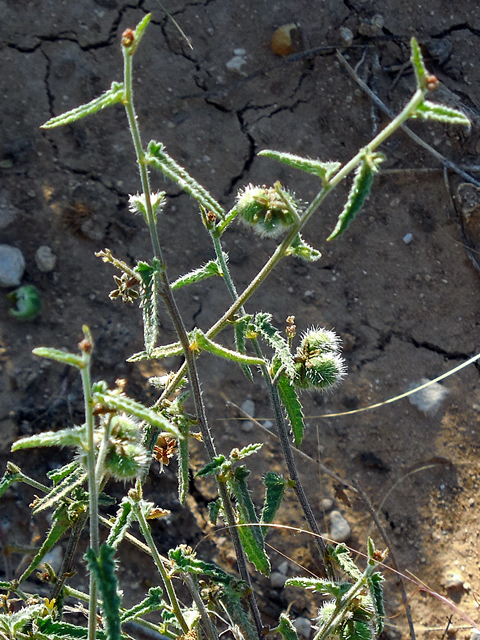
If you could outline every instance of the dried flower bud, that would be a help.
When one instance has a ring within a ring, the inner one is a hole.
[[[284,190],[275,187],[257,186],[250,185],[237,194],[237,203],[236,207],[241,220],[246,224],[253,226],[255,232],[262,236],[276,237],[291,226],[295,220],[290,209],[298,211],[298,205],[290,193]]]
[[[133,44],[135,37],[135,33],[130,27],[123,32],[121,42],[123,47],[128,48]]]

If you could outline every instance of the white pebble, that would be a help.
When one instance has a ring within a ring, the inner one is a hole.
[[[0,245],[0,287],[14,287],[20,284],[25,268],[25,261],[22,252],[17,248],[7,245]]]
[[[447,569],[443,575],[443,581],[442,579],[443,584],[447,590],[458,590],[463,589],[464,583],[463,579],[460,573],[451,569]]]
[[[255,404],[253,400],[249,399],[248,399],[243,402],[241,406],[242,410],[246,413],[251,417],[255,417]]]
[[[471,632],[469,640],[480,640],[480,632],[478,629],[474,628],[473,628]]]
[[[341,43],[344,47],[348,47],[352,44],[353,40],[353,34],[351,30],[346,27],[341,27],[339,30],[340,35]]]
[[[305,638],[309,639],[311,632],[311,622],[307,618],[301,617],[293,621],[293,625],[296,629],[299,634]]]
[[[407,245],[411,244],[413,240],[413,234],[411,233],[407,233],[403,238],[403,242]]]
[[[323,512],[324,511],[329,511],[333,506],[333,500],[329,498],[325,498],[320,501],[320,506]]]
[[[243,422],[241,428],[243,432],[247,433],[251,432],[254,428],[255,424],[251,421],[248,420]]]
[[[339,511],[335,510],[331,512],[329,517],[330,525],[329,537],[336,542],[346,542],[350,538],[351,534],[351,527],[347,521]]]
[[[55,267],[57,258],[53,253],[50,247],[46,245],[41,245],[35,253],[35,259],[37,266],[39,270],[46,273],[52,271]]]

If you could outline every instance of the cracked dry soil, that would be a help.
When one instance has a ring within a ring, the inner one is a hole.
[[[42,345],[74,349],[83,323],[89,323],[95,338],[95,378],[127,377],[129,394],[148,400],[147,378],[161,369],[153,364],[129,365],[124,360],[142,347],[139,309],[109,301],[112,272],[93,255],[104,246],[131,264],[150,257],[148,236],[140,220],[128,213],[127,196],[140,188],[124,113],[117,107],[62,129],[43,133],[38,127],[50,117],[94,98],[122,75],[119,35],[151,10],[154,17],[136,57],[136,99],[144,140],[156,139],[226,206],[230,206],[239,187],[281,181],[306,202],[317,189],[316,181],[256,155],[264,147],[344,163],[387,122],[334,55],[347,27],[353,33],[353,45],[342,52],[361,77],[394,111],[404,104],[414,82],[408,64],[408,40],[413,34],[422,42],[429,67],[441,81],[438,98],[463,107],[472,119],[471,132],[436,124],[411,123],[411,128],[446,157],[464,168],[476,164],[479,150],[480,69],[479,60],[480,15],[474,1],[342,0],[165,2],[192,41],[192,51],[154,1],[94,0],[0,0],[2,125],[0,174],[2,199],[17,211],[15,220],[1,231],[1,242],[21,248],[27,262],[24,282],[35,284],[43,294],[44,310],[38,319],[22,325],[9,316],[6,291],[0,296],[1,338],[1,459],[11,459],[38,478],[68,457],[65,452],[8,454],[10,443],[20,436],[82,420],[81,386],[75,372],[33,358],[31,348]],[[247,306],[271,312],[278,327],[293,313],[300,331],[315,323],[335,328],[344,342],[349,377],[332,396],[303,395],[308,427],[299,468],[320,522],[324,522],[320,501],[331,496],[352,526],[351,546],[362,551],[369,531],[380,548],[384,546],[363,502],[349,492],[349,507],[318,467],[318,460],[347,480],[356,479],[378,511],[401,569],[410,572],[478,620],[476,592],[480,591],[479,507],[479,370],[472,365],[442,383],[450,392],[436,413],[424,414],[406,399],[371,411],[326,420],[322,415],[364,407],[403,393],[422,378],[433,379],[475,354],[480,348],[479,307],[480,278],[472,261],[480,244],[478,188],[469,188],[473,203],[462,197],[461,179],[400,132],[383,145],[387,159],[366,206],[346,235],[334,243],[325,243],[346,195],[347,184],[333,196],[305,231],[305,238],[324,254],[314,265],[287,258]],[[276,439],[258,428],[247,434],[225,398],[240,405],[251,397],[259,419],[271,416],[262,382],[250,387],[235,367],[202,355],[200,366],[203,388],[218,448],[222,453],[253,440],[266,443],[252,462],[254,480],[270,469],[285,472]],[[147,494],[172,513],[169,523],[158,523],[155,534],[162,550],[182,540],[232,566],[232,557],[223,532],[216,532],[205,522],[210,489],[193,483],[186,511],[176,501],[174,472],[153,468]],[[168,193],[168,203],[159,225],[172,279],[212,257],[212,251],[194,203],[173,185],[155,177],[154,184]],[[243,227],[235,226],[223,236],[237,286],[241,291],[274,250],[272,241],[260,240]],[[1,505],[2,545],[30,544],[47,524],[41,519],[31,523],[28,506],[34,493],[25,487],[13,487]],[[221,281],[210,280],[177,296],[188,329],[209,327],[227,308],[228,298]],[[418,636],[440,637],[452,612],[437,600],[407,585]],[[293,615],[315,616],[314,604],[294,590],[273,590],[267,580],[255,578],[267,622],[290,604]],[[148,559],[129,548],[119,577],[127,601],[134,602],[156,577]],[[268,538],[275,549],[314,571],[318,570],[307,536],[277,529]],[[395,577],[387,571],[387,637],[408,637],[407,624]],[[278,58],[268,44],[279,24],[298,24],[293,56]],[[50,246],[58,261],[52,273],[40,273],[33,257],[40,244]],[[300,528],[305,524],[291,496],[278,515],[278,522]],[[466,639],[471,631],[458,615],[453,617],[449,634]],[[447,592],[445,572],[460,573],[463,587]],[[237,72],[226,68],[238,48],[244,50],[244,63]],[[173,340],[172,325],[162,310],[162,343]],[[8,558],[13,570],[23,557],[15,553]],[[382,15],[383,26],[371,29],[373,16]],[[203,454],[197,450],[191,464],[200,466]],[[77,584],[86,582],[79,562]],[[274,569],[284,558],[272,552]]]

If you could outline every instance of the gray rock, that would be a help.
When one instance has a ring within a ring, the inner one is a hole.
[[[49,272],[53,270],[56,264],[57,257],[53,253],[50,247],[46,245],[41,245],[35,253],[35,259],[38,269],[43,272]]]
[[[247,421],[243,421],[242,424],[241,429],[246,433],[247,433],[251,432],[254,428],[254,426],[255,426],[253,422],[249,420],[245,420]]]
[[[464,582],[463,578],[459,572],[453,569],[448,569],[443,572],[442,582],[444,586],[447,590],[456,591],[462,590],[464,587]]]
[[[480,640],[480,632],[478,629],[474,628],[473,628],[471,632],[469,640]]]
[[[369,37],[374,37],[380,34],[383,30],[384,22],[384,18],[379,14],[373,16],[370,20],[366,20],[360,25],[358,30],[360,34]]]
[[[18,209],[9,203],[6,197],[2,194],[0,197],[0,229],[6,228],[10,224],[15,220],[19,213]]]
[[[286,577],[284,574],[277,571],[273,571],[270,576],[270,579],[271,587],[277,589],[283,589],[284,585],[285,585]]]
[[[311,634],[311,623],[309,619],[302,617],[300,617],[293,621],[293,625],[296,629],[299,635],[303,637],[308,639]]]
[[[346,27],[342,27],[339,29],[339,33],[341,41],[342,46],[347,47],[348,47],[352,44],[353,40],[353,34],[351,30]]]
[[[7,245],[0,245],[0,287],[15,287],[20,284],[25,268],[25,261],[22,252],[17,248]]]
[[[329,537],[333,540],[337,542],[346,542],[350,538],[351,534],[351,528],[349,524],[342,514],[338,511],[335,510],[330,513],[329,518],[330,526]]]
[[[287,560],[284,561],[278,565],[277,570],[277,571],[285,576],[287,575],[289,567],[289,564]]]
[[[413,234],[411,233],[407,233],[403,238],[403,242],[407,245],[411,244],[413,240]]]
[[[243,402],[241,406],[242,410],[246,413],[251,417],[255,417],[255,404],[253,400],[249,399],[248,399]]]
[[[320,501],[320,506],[322,510],[326,512],[333,508],[333,500],[330,498],[325,498]]]

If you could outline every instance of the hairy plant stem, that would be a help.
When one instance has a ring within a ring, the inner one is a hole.
[[[163,268],[157,275],[159,282],[159,295],[162,299],[173,323],[185,356],[185,365],[188,371],[196,413],[202,435],[202,440],[211,461],[216,455],[216,451],[206,415],[196,363],[195,356],[191,349],[187,333],[170,285],[163,260],[156,222],[151,202],[151,196],[149,176],[145,162],[145,154],[142,144],[140,132],[134,107],[132,81],[132,56],[126,47],[122,47],[124,58],[124,103],[137,158],[146,205],[147,217],[147,223],[151,238],[154,256],[158,259]],[[253,590],[245,556],[238,533],[235,527],[236,523],[234,514],[227,488],[217,481],[219,493],[225,512],[235,550],[240,575],[250,588],[249,604],[255,621],[258,634],[261,640],[263,627]]]
[[[166,570],[161,557],[157,549],[148,523],[142,510],[141,505],[137,503],[136,510],[136,515],[143,535],[152,554],[152,556],[162,578],[168,597],[176,618],[181,627],[184,634],[188,633],[189,629],[188,625],[185,620],[180,607],[175,591],[173,587],[171,578]]]
[[[91,390],[91,380],[90,371],[91,349],[93,345],[90,348],[83,351],[83,357],[85,361],[85,365],[81,370],[81,374],[83,389],[85,408],[85,419],[87,434],[87,467],[89,494],[90,539],[90,547],[97,556],[99,549],[98,490],[96,479],[96,467],[94,433],[93,400]],[[88,640],[95,640],[96,633],[97,611],[97,587],[95,575],[91,570],[89,579],[90,583],[89,587],[90,591],[88,626]]]
[[[294,489],[311,530],[316,534],[315,540],[327,577],[331,580],[335,580],[335,574],[333,566],[326,553],[327,550],[317,523],[299,476],[290,443],[287,425],[285,421],[277,388],[273,382],[266,366],[260,366],[266,384],[271,406],[273,410],[281,444],[290,479],[294,482]],[[233,300],[238,299],[237,291],[223,254],[220,239],[212,234],[216,254],[221,268],[226,285]],[[251,340],[256,355],[260,358],[264,358],[259,341],[255,338]],[[245,309],[241,307],[240,312],[245,316]]]
[[[302,229],[323,202],[329,193],[353,171],[362,160],[366,150],[373,152],[409,118],[423,100],[427,90],[417,89],[413,96],[401,112],[365,147],[360,150],[342,169],[338,171],[320,191],[307,208],[301,218],[293,224],[287,235],[257,275],[223,315],[210,329],[206,334],[210,339],[218,334],[231,320],[233,316],[246,302],[264,281],[279,262],[286,254],[293,240]],[[175,390],[185,373],[186,365],[184,364],[173,378],[160,399],[167,398]]]
[[[205,631],[209,639],[210,640],[218,640],[219,636],[216,627],[215,627],[203,602],[200,595],[197,581],[195,577],[189,574],[182,574],[182,577],[185,582],[200,613]]]

